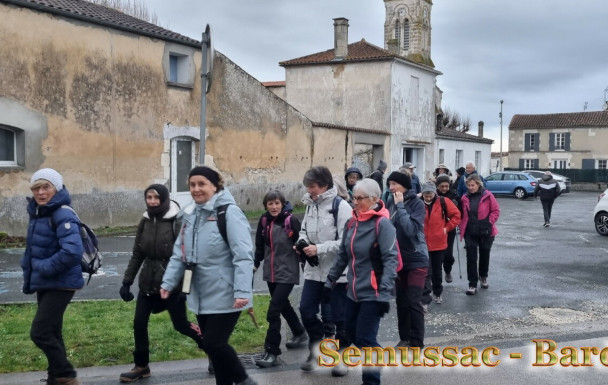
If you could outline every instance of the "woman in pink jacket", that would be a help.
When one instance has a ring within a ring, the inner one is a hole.
[[[480,279],[482,288],[487,289],[489,285],[487,280],[491,247],[498,231],[495,225],[500,215],[500,208],[492,193],[484,188],[483,183],[478,175],[472,173],[466,180],[467,193],[462,196],[462,219],[460,225],[461,232],[460,239],[464,237],[467,261],[467,274],[470,288],[466,291],[466,295],[475,295],[477,291],[477,284]],[[478,249],[479,251],[479,265],[478,262]]]

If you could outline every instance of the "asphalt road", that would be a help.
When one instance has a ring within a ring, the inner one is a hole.
[[[497,197],[502,212],[497,226],[500,232],[496,238],[491,255],[488,290],[480,289],[476,296],[465,296],[467,287],[464,251],[460,243],[461,278],[456,264],[453,273],[455,282],[445,285],[442,305],[432,304],[426,318],[426,344],[445,346],[476,346],[482,349],[489,346],[497,346],[502,350],[532,350],[532,339],[552,339],[559,343],[570,341],[586,341],[584,346],[606,346],[608,338],[608,298],[606,294],[608,262],[608,237],[601,237],[594,230],[592,214],[599,193],[573,192],[559,197],[554,206],[551,228],[544,228],[541,203],[530,199],[521,201],[510,197]],[[133,241],[133,237],[102,238],[104,265],[101,275],[93,277],[89,286],[78,292],[74,299],[87,299],[118,298],[118,290]],[[21,270],[18,263],[22,250],[0,251],[0,303],[33,301],[34,297],[21,294]],[[532,376],[539,379],[541,383],[560,383],[568,377],[570,382],[602,383],[596,375],[604,372],[587,372],[562,377],[559,371],[547,373],[538,372]],[[509,382],[509,377],[521,374],[519,370],[502,369],[495,372],[499,377],[486,376],[481,368],[475,377],[465,376],[465,381],[452,383],[525,383],[518,381]],[[398,341],[394,306],[381,325],[379,340],[386,345]],[[293,369],[299,375],[296,362],[301,358],[296,356],[293,363],[263,373],[276,373],[276,383],[294,378],[287,373]],[[189,380],[188,371],[184,368],[183,376],[170,381],[169,376],[156,378],[166,384]],[[261,280],[261,274],[256,274],[254,288],[256,292],[266,292],[266,286]],[[432,373],[448,381],[460,371],[444,373],[440,370]],[[298,304],[300,287],[295,287],[293,302]],[[425,378],[423,371],[412,372],[412,378]],[[201,373],[200,365],[194,364],[197,368],[192,376],[200,379]],[[307,377],[297,383],[315,383],[314,377]],[[269,374],[263,383],[274,383]],[[337,379],[336,384],[347,383]]]

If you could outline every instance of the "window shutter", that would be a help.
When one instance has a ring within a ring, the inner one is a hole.
[[[531,150],[530,145],[530,138],[532,134],[525,134],[525,138],[524,151],[526,151],[527,152]]]
[[[534,165],[534,169],[539,169],[539,159],[534,159],[533,163]]]
[[[554,133],[550,133],[549,136],[549,151],[555,151],[555,135]]]
[[[524,159],[519,159],[519,169],[522,170],[524,169]]]
[[[533,135],[535,135],[535,146],[534,150],[538,152],[539,150],[539,143],[540,135],[541,134],[537,133]]]
[[[566,133],[565,136],[565,149],[566,151],[570,151],[570,145],[571,141],[570,138],[571,134],[570,133]]]
[[[582,169],[595,169],[595,159],[583,159],[582,162]]]

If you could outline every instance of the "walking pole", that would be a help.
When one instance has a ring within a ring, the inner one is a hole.
[[[459,226],[457,227],[456,228],[456,235],[457,249],[458,263],[459,267],[459,271],[460,279],[462,279],[462,275],[460,259],[460,254],[459,249],[460,251],[460,244],[459,246],[460,240],[459,242],[460,234],[460,230]]]
[[[253,306],[248,309],[247,308],[247,312],[251,318],[252,321],[256,329],[259,328],[254,311]],[[255,277],[255,273],[257,269],[254,269],[254,274],[252,278],[252,293],[253,291],[254,281]],[[253,295],[252,297],[252,306],[253,304]]]

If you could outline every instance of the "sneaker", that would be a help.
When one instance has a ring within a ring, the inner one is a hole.
[[[317,367],[315,358],[314,353],[310,352],[307,359],[302,363],[300,367],[302,371],[308,372],[312,371]]]
[[[481,284],[481,288],[488,289],[489,285],[487,281],[487,277],[480,277]]]
[[[334,377],[342,377],[348,374],[348,366],[344,364],[338,364],[331,369],[331,375]]]
[[[120,376],[120,381],[126,382],[130,382],[138,380],[142,378],[149,377],[151,376],[151,374],[149,366],[142,367],[134,366],[129,372],[121,373]]]
[[[270,367],[279,365],[279,363],[278,359],[276,355],[268,352],[265,352],[261,359],[255,360],[255,364],[260,367],[264,368],[268,368]]]
[[[213,374],[214,376],[215,372],[212,362],[209,360],[208,366],[207,371],[208,369],[208,373]]]
[[[470,286],[468,290],[466,291],[466,295],[475,295],[477,291],[477,288],[473,286]]]
[[[549,227],[550,226],[549,222],[545,222],[543,226],[545,227]]]
[[[440,304],[442,303],[442,299],[441,296],[436,296],[434,301],[435,301],[436,304]]]
[[[446,283],[451,283],[453,281],[453,277],[452,277],[451,273],[446,273],[445,275],[445,279]]]
[[[305,332],[304,332],[298,336],[293,336],[291,340],[287,341],[285,345],[287,349],[299,349],[308,347],[308,342],[309,342],[307,333]]]

